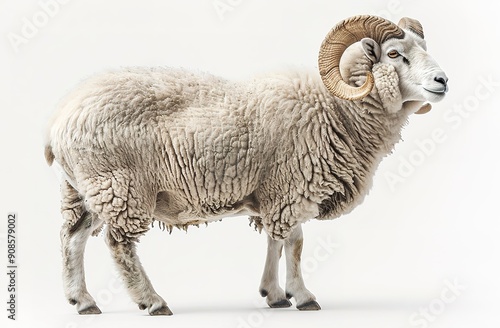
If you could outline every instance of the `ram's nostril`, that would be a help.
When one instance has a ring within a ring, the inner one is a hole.
[[[448,79],[444,77],[435,77],[434,80],[439,83],[445,85],[447,84],[447,81]]]

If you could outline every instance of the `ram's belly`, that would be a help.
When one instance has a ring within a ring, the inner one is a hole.
[[[240,201],[230,204],[223,204],[219,202],[201,202],[194,204],[190,201],[184,198],[177,196],[176,193],[164,191],[158,194],[156,202],[156,207],[154,213],[154,219],[162,222],[169,226],[184,227],[184,226],[195,225],[217,221],[227,216],[246,215],[258,216],[258,206],[252,195],[245,197]]]

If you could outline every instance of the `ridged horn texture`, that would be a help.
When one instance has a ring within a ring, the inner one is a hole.
[[[348,100],[358,100],[363,98],[370,93],[374,84],[374,79],[372,73],[368,71],[365,83],[360,87],[349,86],[342,78],[339,66],[341,57],[345,50],[351,45],[367,37],[374,40],[380,44],[391,38],[403,38],[405,34],[403,30],[393,23],[380,17],[365,15],[350,17],[336,25],[326,36],[320,48],[318,62],[319,69],[322,80],[328,90],[334,95],[340,98]]]
[[[411,18],[405,17],[404,17],[399,21],[398,26],[403,29],[409,30],[413,32],[419,36],[420,38],[424,39],[424,35],[423,28],[420,22],[417,20]]]

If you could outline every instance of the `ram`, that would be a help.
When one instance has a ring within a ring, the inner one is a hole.
[[[156,219],[170,230],[211,222],[235,214],[248,214],[256,227],[268,234],[268,251],[259,291],[270,307],[289,307],[293,296],[298,310],[320,310],[315,297],[305,286],[299,267],[303,242],[301,224],[311,219],[325,220],[335,218],[350,211],[361,202],[371,186],[373,175],[382,158],[391,152],[409,115],[430,110],[429,102],[441,101],[447,91],[447,76],[427,53],[422,27],[417,20],[403,18],[398,25],[375,16],[355,16],[342,21],[328,33],[319,50],[319,72],[292,72],[272,74],[242,83],[231,82],[209,74],[169,68],[131,68],[108,72],[89,79],[65,98],[50,123],[45,151],[46,160],[62,170],[62,214],[64,221],[61,231],[64,287],[67,299],[76,306],[79,314],[95,314],[101,312],[86,288],[83,261],[84,248],[88,237],[106,227],[104,234],[112,255],[133,300],[152,315],[172,315],[168,305],[154,290],[136,254],[136,243]],[[282,289],[278,282],[278,263],[284,246],[286,257],[286,289]]]

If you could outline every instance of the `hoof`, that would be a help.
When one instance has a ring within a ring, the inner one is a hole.
[[[268,295],[268,291],[264,289],[260,289],[260,291],[259,291],[261,296],[264,297],[266,297]]]
[[[138,306],[140,310],[144,310],[148,308],[148,306],[144,304],[138,304]]]
[[[268,307],[273,308],[287,308],[291,306],[293,304],[287,299],[282,299],[284,300],[277,301],[268,305],[270,306]]]
[[[297,309],[298,309],[301,311],[316,311],[321,309],[320,305],[315,301],[309,301],[309,302],[299,305],[297,305]]]
[[[78,313],[81,315],[97,314],[101,314],[102,313],[100,309],[95,305],[94,305],[92,306],[91,306],[81,310],[78,310]]]
[[[294,296],[292,294],[287,292],[286,294],[286,298],[289,299],[290,299]]]
[[[169,316],[173,314],[171,310],[168,308],[169,307],[165,305],[153,311],[149,312],[150,315],[155,316],[160,315],[164,315]]]

